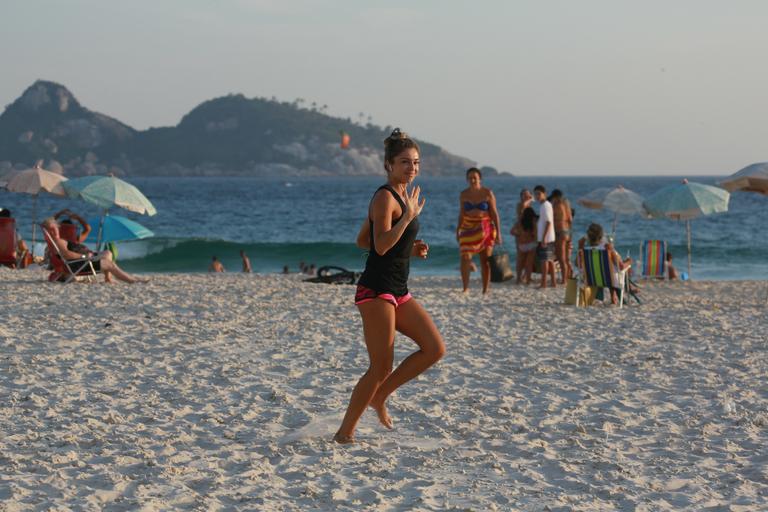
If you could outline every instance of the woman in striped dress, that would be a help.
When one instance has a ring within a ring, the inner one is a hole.
[[[473,167],[467,171],[466,176],[469,186],[460,193],[460,207],[456,235],[460,247],[462,284],[464,293],[468,293],[469,285],[470,269],[473,255],[478,253],[480,260],[483,294],[487,292],[490,280],[490,269],[489,258],[492,253],[494,244],[502,244],[501,227],[494,194],[489,188],[481,186],[482,176],[480,170]]]

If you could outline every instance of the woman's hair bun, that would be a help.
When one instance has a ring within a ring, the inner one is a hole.
[[[401,131],[400,128],[395,128],[391,133],[388,139],[393,141],[396,140],[401,140],[408,139],[409,137],[407,133]]]
[[[384,140],[385,156],[385,168],[387,168],[386,162],[390,163],[394,162],[395,157],[405,150],[411,148],[415,149],[419,152],[419,146],[414,140],[410,138],[408,134],[400,130],[400,128],[395,128],[388,137]]]

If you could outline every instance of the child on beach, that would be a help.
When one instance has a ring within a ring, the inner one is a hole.
[[[387,183],[377,189],[369,205],[368,217],[357,235],[357,246],[369,250],[365,269],[359,281],[354,301],[362,318],[364,337],[370,360],[368,369],[355,386],[344,419],[333,439],[339,443],[353,443],[355,427],[367,406],[373,408],[384,427],[391,429],[393,425],[386,407],[386,400],[396,389],[417,376],[441,359],[445,351],[444,342],[430,316],[408,291],[409,259],[413,256],[427,258],[428,245],[416,238],[419,227],[418,217],[424,206],[419,187],[408,188],[419,172],[419,147],[415,141],[396,128],[385,141],[385,167],[387,174]],[[419,346],[419,350],[409,355],[393,372],[394,342],[396,330],[410,338]]]
[[[667,276],[668,280],[675,280],[679,278],[678,273],[672,262],[673,257],[671,252],[667,252],[666,257]]]

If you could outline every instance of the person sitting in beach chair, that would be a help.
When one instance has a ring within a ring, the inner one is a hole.
[[[623,305],[625,292],[628,288],[627,275],[631,266],[631,259],[622,260],[611,244],[603,241],[603,230],[601,225],[592,223],[587,230],[587,237],[580,240],[577,261],[580,272],[579,277],[581,288],[609,288],[611,296],[611,303],[616,304],[618,295],[618,302],[620,309]],[[577,306],[580,301],[581,292],[577,297]]]
[[[91,227],[82,217],[68,209],[63,209],[53,215],[59,224],[59,231],[61,238],[69,242],[83,244],[87,238],[91,231]],[[82,227],[78,233],[77,225],[72,221],[76,221]],[[60,218],[67,216],[62,220]]]
[[[646,279],[664,279],[666,275],[667,249],[667,242],[659,240],[645,240],[640,247],[640,256],[641,278]]]
[[[51,281],[61,279],[65,282],[70,282],[81,277],[94,277],[100,272],[104,274],[106,282],[111,282],[110,276],[114,275],[117,279],[128,283],[145,282],[146,280],[138,278],[124,271],[112,261],[112,255],[110,251],[105,251],[98,253],[90,252],[86,254],[73,250],[74,247],[60,236],[58,222],[52,216],[42,223],[43,232],[49,251],[51,262],[54,268],[54,274],[48,277]]]

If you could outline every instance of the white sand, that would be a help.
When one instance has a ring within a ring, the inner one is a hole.
[[[447,357],[422,377],[402,388],[390,402],[396,430],[379,428],[372,411],[365,414],[353,447],[331,443],[353,386],[368,364],[351,286],[303,284],[296,277],[245,275],[160,275],[147,285],[55,284],[44,282],[41,272],[0,270],[0,510],[445,510],[759,510],[768,508],[768,362],[766,346],[768,282],[654,284],[644,287],[645,304],[622,309],[596,306],[587,310],[561,305],[563,290],[540,292],[507,284],[494,286],[491,298],[458,294],[458,278],[412,279],[412,292],[433,315],[447,342]],[[414,345],[398,337],[396,355],[398,362]]]

